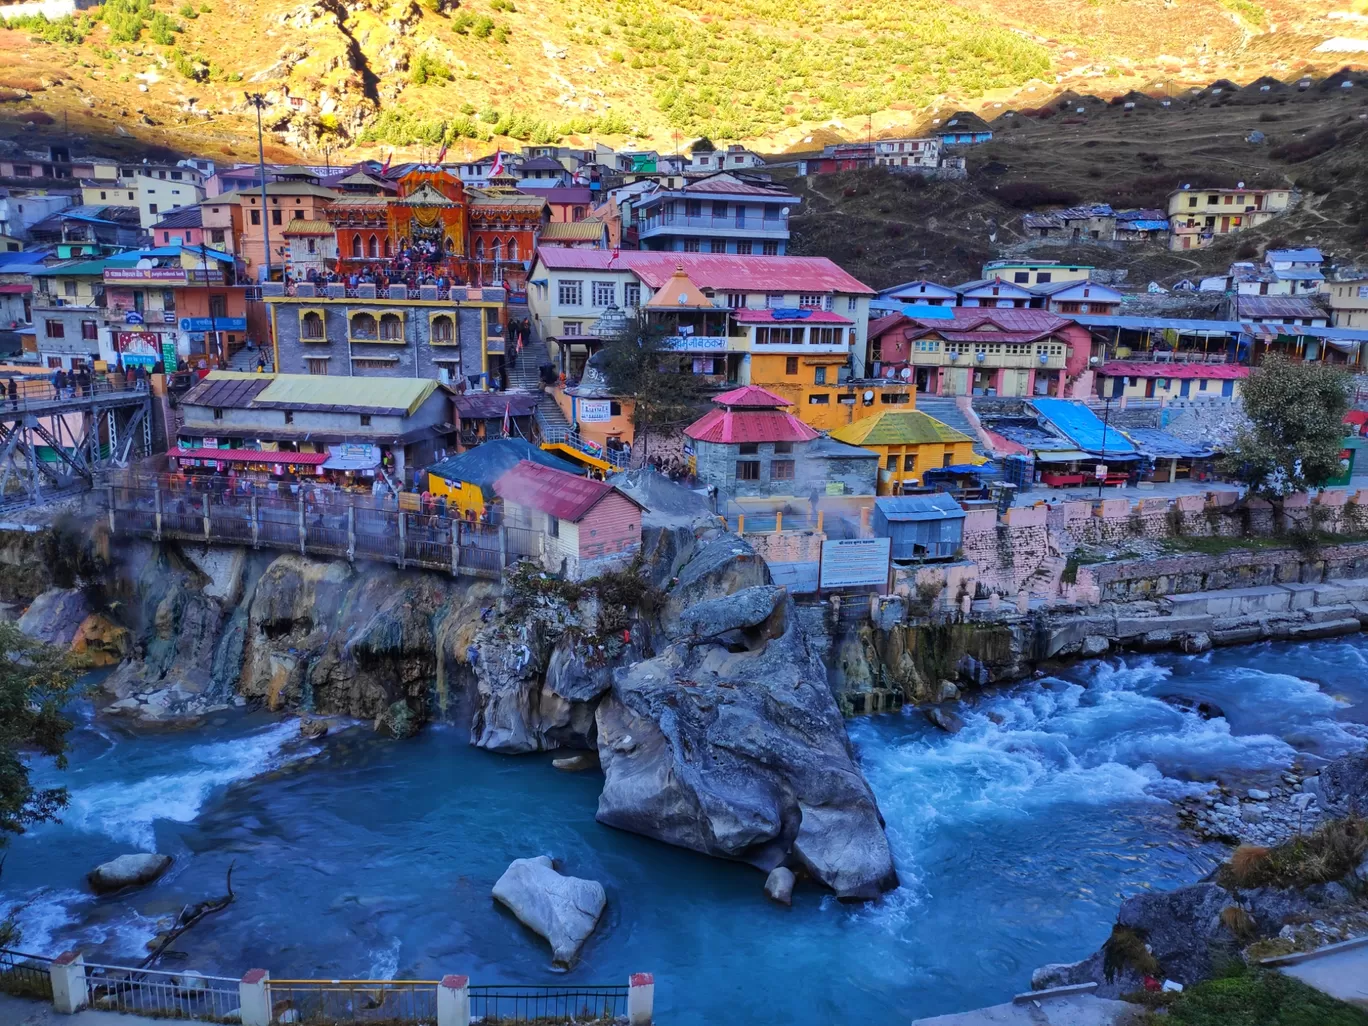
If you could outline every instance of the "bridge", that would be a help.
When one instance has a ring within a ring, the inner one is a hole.
[[[384,499],[305,483],[229,486],[218,480],[207,486],[193,479],[128,472],[114,476],[101,492],[111,534],[206,545],[275,549],[328,559],[365,560],[497,580],[508,565],[541,552],[540,532],[399,509],[393,498]]]
[[[16,391],[0,390],[0,508],[16,508],[34,504],[57,495],[91,488],[100,472],[152,454],[151,396],[146,381],[129,383],[119,376],[91,379],[79,385],[73,380],[59,392],[50,379],[37,377],[11,378]]]

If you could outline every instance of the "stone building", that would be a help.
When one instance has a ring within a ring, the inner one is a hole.
[[[874,494],[878,465],[878,454],[824,437],[787,411],[790,400],[758,386],[745,386],[715,397],[716,408],[685,428],[684,434],[691,440],[697,477],[724,497],[808,497],[813,494]]]
[[[429,378],[480,388],[497,381],[504,350],[506,293],[502,288],[453,287],[448,289],[363,286],[348,288],[340,284],[320,287],[303,283],[287,287],[275,282],[263,285],[263,297],[269,309],[275,342],[275,368],[283,373],[346,376]]]

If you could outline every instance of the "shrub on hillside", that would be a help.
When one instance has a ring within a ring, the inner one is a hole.
[[[1244,845],[1237,849],[1230,861],[1218,871],[1218,882],[1227,887],[1254,888],[1268,886],[1281,887],[1304,887],[1338,880],[1355,868],[1368,852],[1368,820],[1352,815],[1341,819],[1327,821],[1312,833],[1298,836],[1273,848]]]
[[[1291,163],[1299,163],[1320,155],[1334,148],[1339,141],[1339,136],[1335,130],[1327,128],[1311,134],[1299,140],[1290,140],[1271,149],[1270,154],[1271,158]]]
[[[1013,182],[1003,184],[997,187],[992,194],[1011,207],[1018,209],[1033,209],[1045,206],[1070,206],[1080,201],[1077,193],[1059,187],[1036,182]]]

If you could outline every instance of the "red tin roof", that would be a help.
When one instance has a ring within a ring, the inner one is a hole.
[[[796,317],[791,314],[776,318],[774,309],[757,309],[739,308],[731,311],[734,320],[740,323],[775,323],[795,325],[801,325],[805,323],[816,323],[850,325],[852,321],[833,312],[813,309],[805,309],[802,315]]]
[[[540,465],[527,460],[521,460],[494,482],[494,491],[503,500],[536,509],[559,519],[578,522],[600,501],[610,493],[617,492],[642,509],[646,508],[612,485]]]
[[[194,459],[230,462],[288,464],[318,466],[328,459],[329,453],[314,453],[269,451],[246,449],[197,448],[186,450],[172,450],[168,455],[180,459]]]
[[[652,289],[659,289],[681,264],[688,275],[700,287],[723,291],[771,292],[840,292],[872,295],[874,290],[847,273],[826,257],[777,256],[638,251],[617,252],[563,247],[538,249],[540,261],[550,270],[630,270]]]
[[[791,414],[777,410],[759,409],[742,410],[714,409],[684,429],[685,434],[696,441],[728,444],[774,442],[806,442],[817,438],[819,433]]]
[[[1109,377],[1173,378],[1182,379],[1243,379],[1250,375],[1250,367],[1236,364],[1197,364],[1140,361],[1113,361],[1102,365],[1099,374]]]
[[[721,407],[781,408],[793,405],[793,401],[756,385],[747,385],[715,396],[712,401]]]

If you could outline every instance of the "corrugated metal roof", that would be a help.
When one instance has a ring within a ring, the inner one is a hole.
[[[436,380],[415,378],[341,377],[301,374],[282,374],[276,376],[270,385],[258,395],[253,404],[257,408],[287,408],[312,407],[331,412],[353,412],[403,416],[414,413],[438,388]]]
[[[1114,425],[1105,425],[1086,404],[1078,401],[1059,399],[1037,398],[1030,400],[1031,405],[1047,420],[1081,449],[1091,452],[1118,455],[1134,453],[1134,447]]]
[[[562,241],[595,241],[601,238],[605,230],[604,222],[591,218],[575,222],[555,222],[547,224],[541,229],[539,238],[541,242]]]
[[[1103,365],[1098,371],[1102,376],[1111,377],[1123,376],[1149,378],[1206,379],[1241,379],[1249,376],[1250,367],[1237,364],[1201,364],[1136,361],[1112,361]]]
[[[1302,248],[1300,249],[1288,249],[1270,250],[1265,253],[1265,260],[1270,263],[1283,261],[1305,263],[1323,263],[1323,256],[1319,248]]]
[[[862,446],[883,445],[891,446],[932,443],[950,444],[973,441],[968,436],[920,411],[885,411],[830,432],[831,437],[843,442]]]
[[[1286,296],[1253,296],[1237,295],[1235,299],[1237,316],[1241,318],[1250,317],[1283,317],[1321,319],[1328,319],[1328,313],[1309,298]]]
[[[965,510],[947,493],[934,493],[926,495],[892,496],[880,497],[875,500],[875,505],[887,521],[894,522],[916,522],[952,519],[963,519],[966,515]]]
[[[715,396],[712,401],[719,406],[726,407],[782,408],[793,405],[792,400],[756,385],[747,385]]]
[[[181,397],[180,404],[222,408],[250,408],[253,399],[271,383],[271,379],[263,375],[223,377],[226,372],[212,372]]]
[[[684,429],[684,433],[697,441],[727,444],[778,442],[805,442],[818,438],[818,432],[791,414],[779,410],[757,409],[734,411],[726,409],[715,409],[709,411],[696,421]]]
[[[464,419],[492,419],[504,416],[506,412],[513,417],[532,415],[538,401],[535,396],[502,393],[471,393],[454,396],[453,404],[459,416]]]
[[[574,476],[581,476],[584,471],[569,462],[558,458],[522,438],[489,440],[462,453],[431,465],[427,471],[449,482],[464,482],[479,487],[486,502],[495,499],[494,483],[504,474],[524,460]]]
[[[583,248],[549,247],[538,251],[538,260],[550,270],[630,270],[652,289],[660,287],[680,264],[700,287],[718,290],[768,292],[836,292],[874,295],[874,290],[856,279],[826,257],[773,256],[637,251],[616,252]]]
[[[582,477],[526,460],[521,461],[496,479],[493,490],[505,501],[536,509],[556,518],[576,522],[580,520],[607,495],[616,492],[643,510],[647,508],[626,493],[607,483]]]
[[[245,462],[318,466],[328,459],[328,453],[313,453],[270,451],[240,448],[236,449],[202,448],[193,449],[171,449],[167,455],[179,459],[190,459],[213,460],[228,462]]]
[[[292,219],[284,228],[284,234],[289,235],[293,234],[304,235],[320,235],[324,236],[333,234],[334,230],[333,226],[326,220]]]
[[[954,325],[945,325],[939,315],[932,317],[928,312],[927,319],[923,323],[930,328],[960,331],[973,331],[989,323],[1003,330],[1030,331],[1045,333],[1053,332],[1069,325],[1076,317],[1064,317],[1049,311],[1040,309],[1017,308],[955,307],[949,309],[953,311]]]
[[[1144,455],[1157,458],[1192,458],[1201,459],[1210,458],[1216,455],[1216,450],[1208,446],[1186,441],[1160,429],[1140,428],[1126,428],[1125,433]]]

